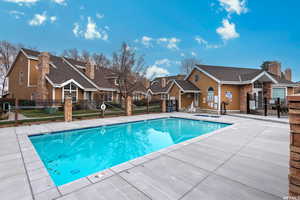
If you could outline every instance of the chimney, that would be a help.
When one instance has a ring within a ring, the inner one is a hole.
[[[90,79],[94,79],[95,77],[95,65],[90,61],[88,61],[86,65],[85,73],[87,77],[88,76]]]
[[[50,70],[50,56],[48,52],[41,52],[39,56],[38,57],[38,73],[37,90],[37,94],[36,98],[40,100],[44,100],[48,98],[48,91],[46,85],[46,75],[48,75]]]
[[[161,86],[162,88],[166,87],[166,78],[164,77],[162,78],[161,79]]]
[[[285,74],[285,79],[291,81],[292,79],[292,72],[291,68],[287,68],[285,71],[284,76]]]
[[[267,62],[266,65],[267,65],[266,68],[267,71],[277,76],[281,77],[281,63],[280,63],[276,61],[270,61],[272,62]]]

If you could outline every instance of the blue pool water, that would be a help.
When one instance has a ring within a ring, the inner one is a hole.
[[[97,127],[93,128],[67,131],[44,135],[30,136],[30,139],[56,185],[59,186],[75,180],[114,166],[161,149],[210,132],[228,126],[229,124],[218,123],[177,118],[164,118],[162,119],[150,120],[123,124]]]

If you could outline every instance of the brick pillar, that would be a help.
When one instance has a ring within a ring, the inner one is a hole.
[[[72,120],[72,98],[68,96],[66,98],[65,96],[64,105],[64,114],[65,122],[71,122]]]
[[[45,100],[48,98],[49,98],[48,90],[46,84],[46,77],[49,73],[50,69],[50,56],[48,52],[42,52],[38,57],[38,71],[37,90],[37,94],[36,98],[39,100]]]
[[[130,96],[128,96],[125,101],[125,108],[126,114],[127,116],[131,116],[132,114],[132,97]]]
[[[300,198],[300,95],[298,96],[290,96],[288,97],[289,105],[289,113],[290,131],[291,129],[290,138],[290,161],[289,182],[289,194],[290,198]]]
[[[166,109],[166,100],[161,100],[161,109],[164,114],[167,110]]]

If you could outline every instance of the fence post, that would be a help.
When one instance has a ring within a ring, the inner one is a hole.
[[[149,115],[149,97],[147,97],[147,112]]]
[[[246,103],[247,107],[247,114],[250,114],[250,95],[251,94],[247,93],[247,99],[246,97],[247,101],[247,105]]]
[[[290,134],[290,161],[289,180],[289,199],[298,199],[300,196],[300,170],[299,166],[300,160],[300,95],[298,96],[288,96],[289,112]]]
[[[19,108],[18,102],[19,104],[19,100],[17,99],[15,99],[15,117],[14,115],[15,120],[15,124],[18,124],[18,108],[19,110],[18,106]]]
[[[125,100],[125,106],[126,112],[126,116],[131,116],[132,114],[132,105],[133,107],[132,102],[132,97],[131,96],[127,96],[127,98]]]
[[[66,96],[64,102],[64,116],[65,122],[71,122],[72,120],[72,98],[70,96]]]
[[[267,103],[267,98],[264,98],[264,116],[265,116],[269,115],[267,113],[268,108],[266,107],[268,106]]]
[[[277,98],[277,105],[276,103],[277,111],[277,115],[279,119],[280,117],[280,107],[281,109],[280,104],[280,98]]]

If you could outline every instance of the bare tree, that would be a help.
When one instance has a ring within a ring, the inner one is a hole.
[[[19,46],[14,45],[6,41],[0,41],[0,76],[1,92],[2,96],[3,96],[5,92],[6,80],[7,82],[6,76],[9,69],[13,63],[18,52],[19,48]]]
[[[128,97],[132,97],[135,90],[143,83],[145,79],[144,78],[146,70],[146,67],[144,63],[144,59],[143,56],[137,57],[135,51],[129,47],[126,43],[123,43],[121,48],[118,52],[113,54],[112,67],[113,70],[118,78],[118,89],[120,93],[121,97],[123,97],[127,102]]]
[[[192,71],[196,64],[200,64],[201,62],[198,60],[194,58],[187,58],[181,61],[181,72],[184,74],[188,74]]]
[[[78,50],[75,48],[71,48],[73,49],[68,49],[63,51],[62,56],[63,56],[74,59],[74,60],[78,60],[78,62],[81,58],[81,57]]]
[[[104,54],[100,53],[101,54],[95,53],[94,53],[92,57],[93,61],[95,62],[95,66],[98,68],[101,67],[110,68],[111,62]]]
[[[90,54],[87,50],[83,50],[81,53],[80,60],[86,62],[88,62],[90,59],[91,58]]]

